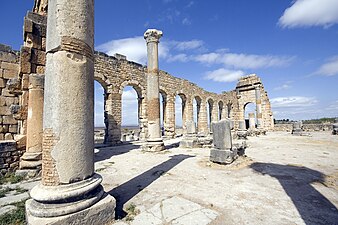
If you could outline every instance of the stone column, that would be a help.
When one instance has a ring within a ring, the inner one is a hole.
[[[219,114],[218,112],[219,108],[217,103],[215,101],[213,104],[211,116],[211,122],[215,122],[219,121]]]
[[[202,100],[200,104],[198,116],[198,132],[200,133],[204,133],[205,135],[209,133],[208,128],[207,117],[206,103]]]
[[[165,125],[164,129],[165,133],[165,136],[169,138],[174,138],[175,136],[175,97],[171,95],[167,95],[166,101],[165,118]]]
[[[43,112],[44,90],[44,76],[36,74],[30,74],[29,79],[29,88],[28,110],[27,123],[26,146],[26,151],[21,158],[20,165],[20,170],[24,169],[28,169],[33,172],[29,175],[35,176],[41,170],[42,148],[43,119]]]
[[[149,29],[143,34],[147,44],[148,67],[147,68],[147,101],[148,129],[147,143],[144,146],[144,150],[149,151],[159,151],[164,150],[164,144],[161,136],[160,121],[160,112],[159,89],[159,80],[158,57],[158,46],[159,40],[162,36],[162,31],[154,29]]]
[[[257,128],[263,128],[262,110],[261,99],[261,97],[260,86],[255,86],[256,103],[256,110],[257,124]]]
[[[255,129],[255,115],[256,114],[252,113],[247,114],[249,115],[249,129]]]
[[[101,184],[102,179],[100,175],[94,173],[94,58],[93,54],[94,36],[94,0],[55,0],[48,3],[48,16],[45,83],[43,125],[42,172],[42,182],[30,191],[31,199],[26,202],[26,212],[28,224],[105,224],[114,219],[115,201],[113,197],[104,194]]]

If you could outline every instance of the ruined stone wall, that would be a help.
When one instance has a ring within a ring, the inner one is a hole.
[[[306,132],[323,131],[332,131],[333,127],[332,124],[303,124],[302,129],[302,130]],[[290,123],[288,124],[274,124],[274,131],[280,131],[291,132],[292,130],[293,125]]]
[[[19,103],[19,98],[10,92],[9,88],[7,83],[10,79],[18,77],[19,67],[19,54],[17,51],[13,51],[10,47],[0,44],[0,89],[1,93],[0,100],[0,140],[13,140],[14,135],[18,133],[18,121],[14,119],[13,115],[11,112],[11,105]]]
[[[237,84],[236,89],[237,96],[238,100],[238,106],[239,107],[235,108],[236,112],[234,117],[235,121],[245,121],[245,108],[249,103],[253,103],[257,107],[258,104],[260,104],[261,112],[262,126],[261,128],[268,130],[272,130],[273,126],[273,115],[271,109],[271,105],[266,91],[265,90],[260,78],[257,75],[253,74],[241,78]],[[256,108],[256,116],[257,120],[260,119]],[[259,93],[258,100],[256,95],[257,91],[257,88]],[[239,124],[235,123],[235,128]]]
[[[106,143],[118,143],[121,138],[122,107],[121,98],[124,87],[128,85],[134,87],[138,95],[139,103],[139,122],[141,131],[140,138],[141,140],[146,138],[147,130],[147,115],[146,90],[147,86],[146,79],[146,67],[142,65],[133,62],[127,61],[125,57],[120,55],[115,56],[109,56],[103,53],[96,52],[95,57],[95,78],[103,87],[105,91],[105,121],[107,129],[106,138]],[[183,126],[185,120],[193,118],[193,114],[192,105],[195,98],[200,99],[200,112],[198,126],[198,131],[208,133],[209,131],[207,120],[208,116],[206,113],[207,101],[213,102],[212,115],[211,114],[212,121],[217,121],[219,117],[219,106],[221,101],[222,110],[225,118],[227,110],[227,104],[230,103],[231,111],[231,116],[235,115],[234,111],[234,107],[238,105],[236,101],[235,92],[227,92],[218,94],[206,91],[187,80],[175,77],[164,71],[160,71],[159,80],[160,92],[164,99],[164,135],[170,137],[175,137],[175,99],[178,94],[183,99]]]

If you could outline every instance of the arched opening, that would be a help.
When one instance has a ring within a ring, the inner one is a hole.
[[[198,130],[198,123],[200,115],[201,99],[199,96],[195,96],[197,97],[194,97],[193,102],[193,117],[196,129],[197,132]]]
[[[96,144],[103,144],[104,141],[107,128],[107,119],[106,121],[107,115],[105,110],[106,96],[106,91],[99,81],[95,80],[94,83],[94,135],[94,140]]]
[[[228,102],[227,105],[227,115],[226,113],[227,117],[228,118],[232,118],[232,107],[233,107],[231,102]]]
[[[183,133],[183,126],[185,122],[185,111],[186,99],[185,95],[181,94],[177,94],[175,98],[175,120],[176,130],[175,128],[176,135],[182,135]]]
[[[223,109],[224,105],[222,101],[219,101],[218,104],[218,120],[225,119],[224,117],[223,119],[223,111],[224,113]]]
[[[122,107],[121,134],[121,141],[124,142],[139,140],[140,128],[139,123],[139,119],[140,109],[139,100],[141,96],[141,93],[134,87],[130,85],[126,85],[123,89],[121,100]]]
[[[254,103],[250,102],[249,102],[244,105],[244,110],[245,128],[248,129],[251,127],[251,128],[255,128],[256,126],[255,113],[256,107]]]
[[[160,121],[161,131],[161,135],[164,136],[165,134],[166,121],[167,115],[166,116],[167,100],[167,95],[164,91],[160,90],[159,98],[160,100]]]
[[[208,118],[207,119],[209,130],[210,132],[212,128],[211,129],[211,124],[213,120],[212,121],[213,109],[214,101],[212,99],[208,99],[207,102],[207,114]]]

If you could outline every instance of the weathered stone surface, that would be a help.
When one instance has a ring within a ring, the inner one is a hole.
[[[215,149],[211,149],[210,152],[210,161],[222,164],[229,164],[233,162],[238,156],[237,154],[237,150],[225,150]]]
[[[7,213],[11,213],[13,211],[17,209],[17,207],[13,205],[6,205],[8,206],[4,206],[0,208],[0,216],[1,216]]]
[[[34,225],[47,224],[53,225],[74,224],[82,224],[86,225],[99,224],[108,224],[113,221],[115,216],[114,213],[116,202],[114,198],[110,195],[106,195],[99,201],[95,204],[81,211],[66,215],[62,216],[52,217],[44,217],[46,218],[32,216],[28,210],[27,213],[27,220],[28,224]],[[29,206],[32,202],[32,200],[28,200],[26,204]]]
[[[218,122],[212,124],[213,128],[213,143],[215,148],[218,149],[231,149],[232,147],[232,141],[230,125],[230,121],[225,119]]]

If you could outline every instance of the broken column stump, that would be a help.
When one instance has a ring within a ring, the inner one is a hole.
[[[213,144],[215,146],[211,149],[210,154],[210,161],[217,163],[224,164],[229,164],[233,162],[238,156],[237,153],[237,149],[232,148],[232,141],[230,125],[230,121],[231,120],[225,119],[218,122],[212,124],[213,128]]]
[[[179,147],[182,148],[197,148],[201,146],[198,143],[198,139],[196,136],[196,129],[194,121],[186,121],[186,133],[183,138],[180,142]]]

